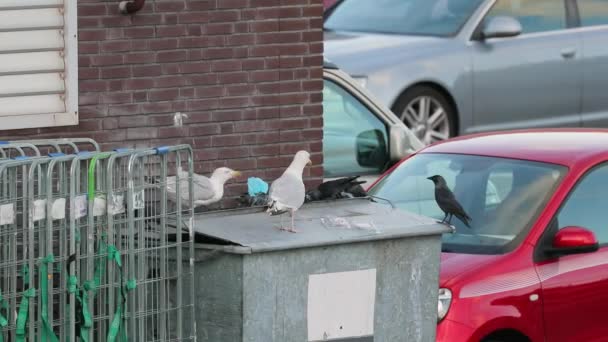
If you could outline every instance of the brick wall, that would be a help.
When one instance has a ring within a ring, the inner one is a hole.
[[[79,80],[80,126],[8,131],[0,131],[0,139],[16,139],[85,136],[98,140],[106,150],[118,147],[137,147],[184,143],[192,145],[195,151],[196,171],[205,174],[220,166],[226,166],[269,180],[274,179],[289,162],[295,150],[306,149],[312,153],[314,166],[306,171],[307,183],[316,183],[322,178],[322,0],[147,0],[144,9],[133,16],[124,16],[118,13],[118,1],[92,0],[78,0],[79,20]],[[232,184],[228,189],[228,196],[244,192],[246,186]],[[186,114],[182,127],[173,126],[175,112]]]

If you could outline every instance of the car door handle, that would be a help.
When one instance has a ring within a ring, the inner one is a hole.
[[[563,58],[568,58],[566,59],[572,58],[576,56],[576,49],[572,48],[566,48],[561,51],[561,54]]]

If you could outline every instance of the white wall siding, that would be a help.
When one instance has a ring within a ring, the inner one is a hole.
[[[77,44],[77,29],[76,0],[0,0],[0,129],[9,129],[72,125],[78,123]]]

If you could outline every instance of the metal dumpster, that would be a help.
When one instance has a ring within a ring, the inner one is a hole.
[[[198,341],[219,342],[254,341],[259,342],[322,341],[426,342],[435,340],[441,233],[450,232],[449,228],[433,220],[365,199],[354,199],[309,204],[300,209],[296,217],[297,234],[279,231],[279,217],[271,217],[257,209],[234,210],[195,215],[194,224],[197,241],[195,255],[195,301]]]

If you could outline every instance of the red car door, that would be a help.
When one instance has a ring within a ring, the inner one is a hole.
[[[608,316],[605,311],[608,306],[608,196],[608,164],[604,163],[592,169],[583,176],[564,201],[543,239],[542,245],[550,244],[552,236],[560,229],[570,226],[582,227],[593,231],[601,247],[598,251],[582,254],[569,255],[540,261],[535,264],[542,286],[540,300],[543,306],[546,342],[579,342],[608,341]]]

